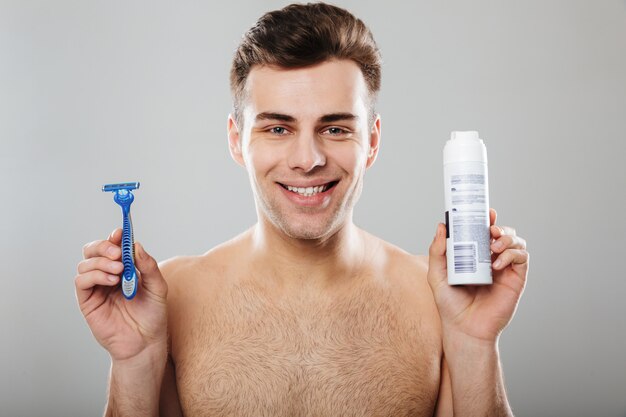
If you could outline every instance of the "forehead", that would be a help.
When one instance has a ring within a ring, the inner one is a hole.
[[[267,66],[255,67],[250,71],[246,84],[246,113],[250,112],[256,114],[266,111],[272,111],[299,116],[304,118],[308,116],[316,117],[321,114],[332,112],[351,112],[358,113],[366,111],[367,87],[362,73],[357,64],[350,60],[333,60],[303,68],[289,69]]]

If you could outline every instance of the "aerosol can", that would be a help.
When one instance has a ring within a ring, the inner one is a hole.
[[[491,240],[489,211],[488,170],[486,147],[476,131],[453,131],[444,148],[443,154],[445,193],[445,209],[447,272],[449,285],[483,285],[492,284],[491,254],[490,247]]]

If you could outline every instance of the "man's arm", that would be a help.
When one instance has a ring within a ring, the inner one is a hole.
[[[445,224],[439,223],[429,253],[428,281],[441,319],[443,350],[449,369],[453,408],[456,416],[513,416],[505,392],[498,350],[499,335],[512,319],[526,283],[529,261],[525,240],[517,235],[514,228],[495,226],[496,214],[495,209],[490,209],[492,265],[493,284],[486,286],[450,286],[447,281],[446,232]]]
[[[159,347],[155,347],[131,359],[120,361],[113,360],[110,374],[108,400],[105,413],[105,417],[131,416],[136,417],[158,417],[159,396],[165,368],[167,353],[166,345]]]
[[[512,417],[513,413],[509,405],[506,395],[497,344],[484,344],[463,338],[448,337],[444,336],[444,357],[443,361],[440,394],[435,414],[436,417],[451,416],[463,417],[468,416],[477,416]]]
[[[183,416],[179,400],[175,374],[175,368],[171,357],[167,353],[167,348],[163,349],[156,349],[150,353],[126,362],[113,362],[111,368],[108,402],[105,413],[105,417],[131,416],[135,417],[146,416],[179,417]]]
[[[122,229],[115,229],[106,240],[93,241],[83,247],[83,260],[78,264],[75,282],[77,300],[81,311],[95,338],[107,351],[111,358],[111,365],[106,416],[155,416],[158,412],[158,399],[167,353],[167,312],[166,301],[168,288],[155,260],[145,250],[139,242],[135,242],[135,265],[141,276],[135,298],[131,301],[125,300],[119,288],[119,275],[123,270],[121,243],[122,239]]]
[[[171,340],[168,336],[158,343],[153,344],[149,349],[134,357],[123,361],[112,360],[109,387],[108,401],[105,413],[105,417],[118,417],[125,416],[140,417],[144,416],[157,417],[182,417],[182,413],[177,390],[174,363],[168,352],[171,352]],[[158,263],[158,270],[162,272],[163,278],[170,280],[176,271],[176,262],[169,260]],[[168,305],[171,298],[171,291],[167,296]],[[174,294],[176,286],[172,285],[173,292]],[[169,313],[174,309],[168,309]]]

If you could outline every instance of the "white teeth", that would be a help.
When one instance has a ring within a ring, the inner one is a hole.
[[[306,197],[309,197],[318,193],[326,191],[328,187],[328,185],[323,185],[312,187],[296,187],[288,185],[286,185],[286,188],[290,191],[294,192]]]

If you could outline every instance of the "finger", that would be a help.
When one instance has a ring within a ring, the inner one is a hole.
[[[499,255],[493,264],[493,269],[500,270],[505,268],[510,265],[517,265],[527,263],[529,259],[529,255],[527,251],[522,249],[508,249]]]
[[[526,241],[522,238],[517,236],[507,235],[502,235],[491,244],[491,250],[496,253],[500,253],[509,248],[516,249],[526,249]]]
[[[509,235],[516,236],[516,231],[514,228],[507,226],[500,226],[492,225],[490,228],[490,233],[491,231],[492,238],[499,238],[500,236]]]
[[[447,280],[447,269],[446,246],[446,226],[442,223],[438,223],[436,233],[429,249],[429,261],[428,280],[433,290]]]
[[[77,268],[77,272],[81,274],[95,270],[100,270],[113,275],[119,275],[123,271],[124,267],[122,262],[103,257],[96,257],[92,258],[89,258],[80,262]]]
[[[118,260],[121,256],[121,248],[116,244],[108,240],[97,240],[86,244],[83,248],[83,258],[86,259],[96,257],[106,257],[113,260]]]
[[[75,279],[75,283],[76,293],[79,304],[81,304],[87,300],[92,293],[93,289],[96,285],[109,286],[115,286],[118,282],[120,278],[116,275],[112,275],[100,270],[94,270],[86,273],[77,275]]]
[[[490,225],[494,225],[496,223],[497,217],[497,213],[495,209],[494,208],[490,208],[489,211],[490,221]]]
[[[165,298],[167,294],[167,285],[163,277],[156,261],[153,257],[148,254],[140,243],[136,241],[135,246],[135,255],[136,253],[135,265],[141,274],[142,284],[145,289],[154,294],[160,297]]]
[[[112,231],[107,240],[116,245],[121,245],[122,237],[122,228],[117,228]]]

